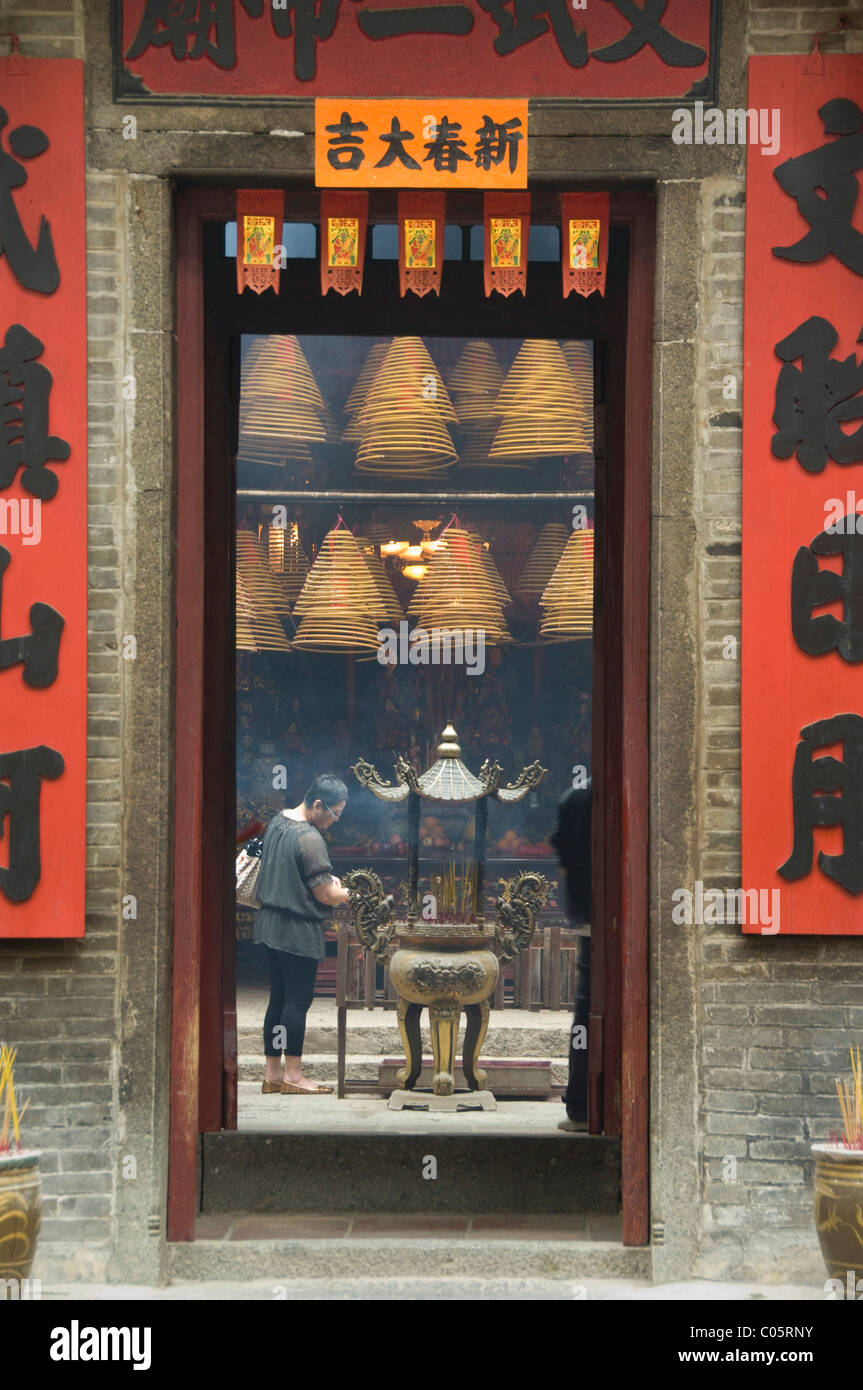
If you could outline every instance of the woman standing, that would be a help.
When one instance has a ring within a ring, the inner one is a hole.
[[[270,997],[263,1028],[266,1069],[262,1093],[305,1094],[330,1094],[334,1088],[308,1080],[302,1073],[302,1055],[307,1013],[313,999],[318,961],[325,955],[324,923],[330,919],[332,907],[348,900],[349,892],[334,875],[326,844],[321,833],[339,820],[347,801],[347,787],[341,779],[332,775],[317,776],[300,804],[275,816],[265,831],[256,889],[261,905],[256,917],[254,940],[267,948],[270,970]],[[284,1051],[284,1071],[280,1060]]]

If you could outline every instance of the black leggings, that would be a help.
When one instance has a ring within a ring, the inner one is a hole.
[[[314,988],[318,962],[316,958],[295,955],[267,946],[270,974],[270,997],[263,1028],[265,1055],[278,1056],[283,1052],[289,1056],[302,1056],[307,1013],[314,996]]]

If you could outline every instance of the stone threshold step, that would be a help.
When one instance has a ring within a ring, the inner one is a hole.
[[[507,1237],[365,1237],[258,1240],[198,1240],[168,1245],[168,1274],[171,1279],[194,1280],[259,1279],[263,1268],[274,1282],[302,1274],[303,1279],[455,1277],[476,1278],[567,1278],[578,1284],[586,1278],[649,1279],[652,1270],[649,1247],[626,1247],[614,1241]]]

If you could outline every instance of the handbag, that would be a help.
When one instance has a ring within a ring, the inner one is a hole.
[[[261,906],[256,891],[263,840],[262,835],[248,841],[238,854],[235,861],[236,877],[236,901],[240,905],[256,909]]]

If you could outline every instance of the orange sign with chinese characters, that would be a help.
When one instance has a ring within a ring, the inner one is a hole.
[[[523,100],[338,100],[315,101],[315,177],[317,186],[330,188],[353,187],[520,189],[527,187],[527,102]]]

